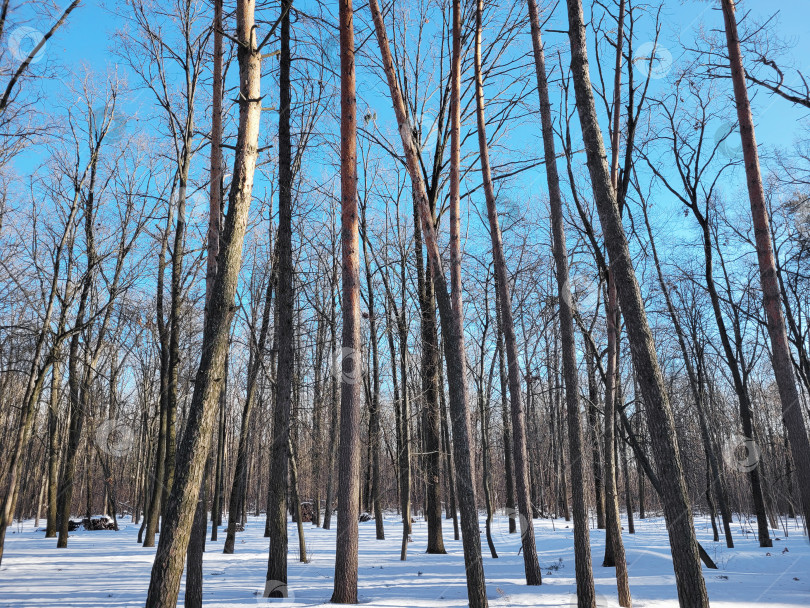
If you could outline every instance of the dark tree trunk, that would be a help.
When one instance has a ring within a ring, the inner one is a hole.
[[[371,484],[370,499],[374,514],[377,540],[385,540],[383,516],[381,501],[380,450],[380,368],[379,363],[377,321],[374,307],[375,301],[372,274],[372,261],[368,253],[365,208],[364,202],[361,213],[363,252],[364,256],[366,276],[371,355],[371,398],[369,406],[369,441],[371,477]]]
[[[576,346],[573,319],[573,304],[569,279],[568,257],[557,163],[544,53],[537,9],[536,0],[529,0],[529,14],[540,108],[551,216],[553,249],[557,279],[563,366],[568,422],[569,447],[571,454],[572,490],[574,525],[575,571],[578,608],[596,608],[591,558],[587,507],[584,491],[584,463],[582,458],[583,444],[579,398],[579,383],[576,359]]]
[[[787,431],[800,488],[802,505],[806,521],[810,521],[810,445],[794,373],[777,278],[769,217],[765,200],[753,120],[745,80],[745,74],[737,29],[734,0],[722,0],[722,4],[732,77],[752,216],[763,298],[772,350],[772,363],[781,401],[783,418]],[[806,531],[810,535],[810,526],[806,526]]]
[[[475,475],[470,446],[471,427],[468,406],[464,337],[448,291],[434,224],[424,183],[419,167],[416,149],[396,75],[385,26],[377,0],[370,0],[369,4],[403,147],[413,191],[420,212],[421,226],[429,259],[441,323],[449,393],[449,402],[453,431],[454,460],[457,468],[457,493],[461,515],[462,541],[464,552],[469,606],[473,608],[484,608],[488,605],[483,567],[474,480]]]
[[[629,250],[607,164],[604,144],[598,122],[588,68],[584,19],[581,0],[567,0],[572,74],[593,192],[610,260],[610,268],[627,326],[634,366],[639,375],[656,463],[663,488],[662,496],[680,604],[687,608],[708,608],[709,603],[701,568],[691,509],[677,443],[674,421]]]
[[[153,566],[146,604],[147,608],[172,608],[176,605],[186,552],[212,434],[217,401],[220,395],[237,281],[242,259],[242,248],[250,205],[256,159],[261,105],[260,81],[261,67],[261,52],[257,45],[254,17],[254,4],[246,0],[238,0],[236,8],[237,37],[240,42],[237,52],[240,73],[239,126],[235,150],[233,175],[228,212],[225,221],[217,273],[208,303],[208,313],[205,324],[202,355],[197,373],[185,432],[178,452],[176,478],[166,505],[165,520]]]
[[[59,392],[62,379],[61,362],[57,359],[53,363],[48,414],[48,433],[49,441],[48,445],[47,496],[47,513],[46,538],[56,537],[57,531],[57,507],[59,460],[60,450],[58,426],[58,410]]]
[[[241,427],[232,487],[229,500],[227,533],[224,545],[223,554],[233,554],[235,547],[235,540],[237,525],[243,514],[241,507],[247,491],[247,473],[248,443],[259,373],[262,367],[262,358],[265,348],[269,328],[273,289],[276,275],[274,267],[271,271],[266,290],[260,331],[257,343],[252,345],[253,354],[251,358],[247,382],[245,401],[243,408]]]
[[[520,367],[516,342],[509,284],[502,238],[497,213],[494,188],[492,183],[484,114],[484,100],[481,58],[481,47],[483,0],[478,0],[476,18],[475,63],[477,124],[480,159],[488,214],[497,289],[500,295],[499,300],[503,333],[506,351],[513,436],[517,502],[520,522],[525,577],[527,585],[540,585],[542,581],[534,535],[533,516],[529,492],[528,457],[526,443],[525,412],[521,391]]]
[[[703,377],[700,371],[696,372],[691,360],[686,342],[686,338],[676,310],[670,296],[669,289],[664,277],[657,251],[651,225],[648,216],[646,203],[642,207],[660,287],[666,303],[668,312],[677,336],[698,413],[698,421],[707,458],[707,463],[713,479],[713,490],[717,496],[722,516],[726,542],[729,549],[734,547],[730,526],[732,518],[726,494],[725,481],[721,474],[714,444],[709,431],[704,402]],[[643,481],[640,477],[639,485],[640,501]],[[714,291],[713,280],[711,284],[710,291]],[[710,255],[706,262],[710,266]],[[722,315],[720,320],[722,324]]]
[[[268,514],[270,542],[264,597],[287,597],[287,560],[288,546],[287,519],[290,431],[293,377],[295,362],[293,269],[292,248],[292,146],[290,127],[291,88],[290,83],[290,10],[293,0],[282,0],[281,7],[279,78],[279,220],[276,245],[278,258],[278,293],[276,303],[276,336],[278,347],[271,469],[271,487]]]
[[[597,408],[599,401],[599,393],[596,381],[595,362],[596,355],[589,342],[586,346],[586,364],[587,368],[589,401],[587,409],[592,453],[592,465],[594,481],[597,524],[597,529],[605,529],[603,470],[600,447],[601,441],[601,428],[597,414]]]

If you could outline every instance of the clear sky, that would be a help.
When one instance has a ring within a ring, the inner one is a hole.
[[[108,9],[116,4],[100,0],[84,0],[70,17],[68,25],[50,41],[46,50],[47,60],[63,66],[68,74],[84,63],[100,72],[115,64],[116,58],[110,49],[114,43],[113,31],[123,26],[121,21]],[[755,20],[762,20],[778,11],[778,31],[781,38],[789,43],[793,50],[791,59],[795,67],[810,75],[810,0],[742,0],[739,12],[750,10]],[[802,128],[809,113],[793,107],[786,101],[760,91],[756,96],[754,105],[758,142],[767,148],[790,146]],[[677,39],[690,40],[698,28],[713,29],[721,27],[722,23],[717,0],[665,0],[663,12],[663,43],[677,49]],[[557,6],[556,14],[547,28],[565,28],[564,3]],[[17,159],[18,172],[25,174],[31,170],[33,158],[24,154]],[[665,87],[665,80],[660,80],[655,85]],[[562,36],[556,35],[554,42],[562,41]],[[380,106],[387,106],[381,99]]]

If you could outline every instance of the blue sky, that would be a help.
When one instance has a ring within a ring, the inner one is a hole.
[[[119,20],[105,9],[104,5],[115,6],[101,0],[84,0],[71,16],[69,24],[50,42],[47,50],[49,57],[57,60],[64,65],[73,66],[85,63],[100,68],[106,63],[116,61],[109,50],[113,40],[112,34],[120,25]],[[779,34],[794,47],[793,58],[796,67],[810,75],[810,2],[806,0],[744,0],[739,10],[749,10],[759,20],[779,10]],[[796,134],[797,122],[808,114],[793,108],[785,101],[760,94],[757,100],[757,109],[758,136],[760,143],[767,145],[789,145]],[[716,7],[716,2],[708,0],[666,0],[664,11],[665,35],[671,39],[681,34],[688,38],[690,30],[703,24],[707,27],[719,27],[722,23],[720,14]],[[564,18],[564,13],[559,7],[557,19]]]

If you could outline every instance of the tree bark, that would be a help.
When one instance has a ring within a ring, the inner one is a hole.
[[[220,394],[237,281],[242,259],[242,248],[250,205],[257,152],[261,97],[260,93],[261,51],[257,46],[254,17],[254,4],[248,0],[238,0],[236,10],[240,86],[239,99],[239,126],[234,159],[233,177],[217,272],[209,303],[209,313],[205,323],[202,354],[196,377],[186,428],[178,453],[176,476],[165,510],[165,520],[153,566],[146,604],[147,608],[172,608],[176,604],[185,556],[209,447],[217,400]]]
[[[291,88],[290,81],[290,10],[293,0],[282,0],[281,7],[279,78],[280,93],[279,98],[279,220],[276,243],[278,259],[278,291],[276,303],[276,336],[278,348],[272,451],[270,501],[268,507],[268,519],[270,526],[270,543],[264,597],[287,597],[287,562],[288,544],[287,521],[290,455],[290,436],[293,378],[295,362],[294,313],[292,237],[292,145],[290,127]]]
[[[341,95],[341,229],[342,273],[342,305],[343,327],[342,332],[340,441],[338,463],[338,508],[337,545],[340,549],[336,554],[333,596],[332,603],[357,603],[360,445],[361,386],[361,332],[359,290],[359,242],[357,192],[355,57],[353,13],[352,0],[340,0],[339,12],[340,30]]]
[[[464,550],[469,604],[471,608],[483,608],[488,605],[486,594],[474,484],[475,477],[473,464],[470,453],[470,421],[468,407],[464,342],[448,292],[442,262],[424,183],[419,168],[415,143],[396,76],[385,26],[377,0],[370,0],[369,4],[394,109],[415,199],[418,203],[422,230],[431,267],[436,297],[440,315],[450,397],[449,401],[453,430],[453,443],[457,475],[457,493],[461,514],[462,542]]]
[[[749,198],[751,208],[764,307],[768,322],[767,326],[772,348],[772,361],[781,403],[783,420],[787,430],[799,485],[805,521],[810,521],[810,442],[802,412],[800,398],[795,380],[776,272],[769,216],[765,201],[753,120],[745,80],[745,74],[737,29],[734,0],[722,0],[722,4],[732,80],[737,110]],[[810,535],[810,526],[806,526],[806,530]]]
[[[542,581],[534,535],[533,516],[529,494],[528,459],[526,443],[525,413],[521,392],[520,366],[515,335],[510,292],[502,237],[499,224],[490,166],[484,114],[484,99],[481,58],[481,47],[483,0],[478,0],[476,16],[475,58],[476,108],[480,160],[488,215],[497,289],[499,293],[500,311],[506,351],[513,438],[517,504],[520,523],[525,577],[527,585],[540,585]]]
[[[59,462],[60,449],[58,427],[58,406],[60,386],[62,381],[61,363],[56,359],[53,364],[48,413],[48,424],[49,440],[47,482],[48,480],[46,538],[56,537],[57,531],[57,505]]]
[[[610,271],[616,285],[628,332],[635,369],[639,372],[641,389],[647,406],[646,412],[657,466],[663,489],[662,495],[680,605],[689,608],[708,608],[709,602],[702,574],[692,516],[676,436],[674,420],[657,357],[639,286],[633,266],[607,164],[604,143],[598,122],[588,68],[585,27],[581,0],[567,0],[571,54],[571,69],[593,192],[610,260]]]
[[[572,495],[573,503],[575,562],[575,573],[578,608],[596,608],[596,603],[591,558],[587,508],[584,492],[584,478],[583,445],[579,399],[579,386],[573,318],[573,304],[569,279],[568,256],[554,138],[554,134],[545,63],[544,50],[542,42],[536,0],[529,0],[529,14],[540,108],[546,172],[551,215],[553,251],[557,278],[563,365],[568,423],[569,448],[571,452]]]

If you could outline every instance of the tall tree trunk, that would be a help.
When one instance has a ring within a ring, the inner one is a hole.
[[[558,289],[563,368],[568,419],[568,435],[571,458],[572,492],[574,525],[575,571],[578,608],[596,608],[591,558],[587,508],[584,491],[584,462],[582,458],[583,444],[579,398],[579,384],[576,357],[576,346],[573,321],[573,305],[569,277],[568,258],[560,187],[555,148],[553,127],[543,47],[536,1],[529,0],[529,15],[540,107],[545,163],[550,205],[554,255]]]
[[[277,235],[278,267],[278,293],[276,303],[277,324],[275,329],[278,347],[278,356],[273,424],[270,502],[268,506],[268,518],[270,526],[270,543],[264,597],[287,597],[287,560],[288,546],[287,519],[290,431],[292,388],[295,361],[293,272],[292,245],[292,145],[290,129],[291,93],[290,76],[290,10],[293,0],[282,0],[281,9],[279,76],[280,93],[279,98],[279,221]]]
[[[514,484],[513,447],[511,427],[511,412],[507,398],[508,392],[508,382],[507,378],[500,304],[500,297],[496,289],[496,317],[497,325],[496,350],[498,361],[501,396],[502,422],[504,435],[505,467],[506,513],[509,519],[508,528],[510,534],[517,532],[517,512],[515,508],[515,491]],[[527,379],[528,384],[531,381]]]
[[[47,499],[47,513],[46,538],[56,537],[57,531],[57,504],[60,446],[59,442],[58,421],[59,416],[58,409],[59,393],[62,380],[61,362],[56,358],[53,365],[48,414],[48,426],[49,440],[47,480],[48,484]]]
[[[625,504],[628,522],[628,530],[630,534],[635,534],[635,530],[633,506],[628,464],[624,435],[620,427],[620,449],[624,482]]]
[[[164,502],[164,487],[168,417],[168,383],[169,343],[168,330],[164,315],[164,289],[166,262],[166,254],[168,250],[169,229],[173,220],[173,206],[169,207],[166,228],[162,236],[158,262],[158,267],[156,292],[156,317],[158,330],[160,367],[159,378],[159,418],[158,438],[148,511],[145,516],[145,529],[143,543],[143,547],[151,547],[155,545],[155,538],[159,525],[160,516]]]
[[[592,465],[594,481],[597,524],[597,529],[605,529],[603,470],[600,447],[601,439],[601,428],[597,414],[597,406],[599,399],[599,394],[596,379],[595,362],[596,354],[589,341],[586,347],[586,359],[589,401],[587,410],[592,451]]]
[[[765,200],[753,120],[745,80],[745,74],[737,29],[734,0],[722,0],[727,43],[748,188],[763,297],[763,304],[767,317],[772,350],[772,361],[782,407],[782,415],[787,431],[800,488],[802,507],[806,521],[810,521],[810,444],[802,412],[800,398],[795,380],[777,279],[769,217]],[[806,530],[810,535],[810,526],[806,526]]]
[[[442,419],[443,447],[445,454],[445,458],[448,500],[447,510],[449,511],[449,516],[453,520],[454,540],[460,540],[460,534],[456,499],[455,470],[453,462],[449,428],[448,409],[443,389],[440,395],[440,402],[442,413]],[[440,386],[444,387],[444,377],[442,368],[440,366]]]
[[[478,0],[476,18],[475,59],[476,107],[479,149],[483,181],[488,214],[497,289],[500,295],[499,300],[505,345],[506,349],[514,449],[514,459],[518,508],[519,512],[525,576],[527,585],[540,585],[542,581],[534,535],[533,516],[529,494],[528,459],[526,443],[525,414],[521,391],[520,366],[516,342],[509,284],[502,238],[498,218],[494,189],[491,176],[484,112],[484,99],[481,58],[481,47],[483,0]]]
[[[194,515],[187,552],[186,579],[184,601],[184,608],[201,608],[203,595],[203,556],[205,548],[207,525],[207,481],[210,477],[213,460],[210,447],[205,463],[205,467]],[[220,393],[221,397],[225,392],[224,387]],[[216,523],[212,521],[212,527],[216,527]],[[222,399],[220,399],[220,410],[222,406]]]
[[[245,401],[243,409],[240,434],[231,492],[229,497],[228,518],[228,525],[223,554],[233,554],[235,547],[235,538],[237,525],[241,518],[242,514],[241,504],[247,490],[246,478],[247,474],[248,443],[259,373],[262,367],[262,358],[265,348],[267,335],[269,329],[273,290],[276,275],[274,267],[271,271],[266,290],[260,331],[257,343],[253,347],[253,355],[248,373]]]
[[[297,456],[293,446],[290,442],[288,449],[290,456],[290,476],[292,507],[296,515],[297,530],[299,541],[299,561],[302,563],[307,563],[307,558],[306,543],[303,522],[301,503],[298,482]]]
[[[238,0],[236,8],[240,92],[239,97],[239,125],[234,158],[233,176],[217,271],[208,305],[209,312],[205,323],[202,354],[196,377],[186,428],[178,453],[175,482],[169,495],[165,511],[165,520],[153,566],[146,604],[147,608],[172,608],[176,604],[187,546],[211,440],[216,406],[221,389],[237,281],[242,259],[242,248],[252,193],[253,179],[258,149],[258,136],[261,107],[260,79],[261,69],[261,51],[257,46],[254,17],[254,4],[249,0]]]
[[[334,498],[334,473],[337,450],[339,445],[339,405],[337,387],[340,360],[338,356],[336,331],[337,325],[336,311],[337,267],[337,257],[336,254],[333,258],[333,268],[330,297],[331,305],[329,325],[330,325],[330,342],[332,353],[330,387],[330,420],[329,443],[327,463],[327,482],[323,529],[330,529],[331,525],[332,509]]]
[[[478,397],[479,409],[479,414],[482,438],[481,446],[482,452],[482,481],[486,510],[486,520],[485,525],[486,537],[488,545],[492,558],[498,559],[498,555],[492,538],[491,527],[493,516],[493,503],[491,494],[490,463],[490,453],[488,437],[489,431],[489,408],[485,401],[483,391],[483,387],[480,388]]]
[[[728,505],[725,484],[718,462],[714,443],[710,435],[705,408],[702,385],[693,365],[687,345],[684,331],[670,295],[668,286],[665,280],[658,255],[646,204],[642,204],[642,208],[660,288],[664,296],[670,318],[673,324],[689,379],[689,383],[698,413],[698,420],[709,467],[712,477],[712,490],[717,496],[722,516],[726,542],[729,549],[734,547],[731,531],[732,516]],[[640,480],[640,502],[643,480]],[[712,279],[710,291],[714,291]],[[643,507],[640,516],[643,520]],[[709,266],[709,276],[711,276],[711,271]],[[722,315],[719,320],[722,324]]]
[[[438,404],[438,387],[439,368],[441,364],[436,323],[436,304],[430,266],[425,267],[423,255],[418,202],[415,197],[413,201],[414,241],[422,348],[421,369],[422,390],[421,395],[421,436],[424,444],[419,461],[422,466],[425,491],[424,509],[428,535],[426,553],[446,554],[443,543],[439,489],[439,450],[440,446]],[[436,217],[431,203],[431,219]]]
[[[81,332],[76,331],[71,338],[68,357],[68,380],[70,415],[68,429],[68,441],[63,460],[57,505],[58,521],[58,533],[57,548],[67,548],[70,510],[72,504],[76,466],[83,428],[88,406],[86,402],[90,371],[80,363]],[[80,327],[85,321],[95,263],[94,240],[94,227],[95,217],[93,211],[96,164],[92,168],[88,195],[85,204],[85,225],[87,268],[83,279],[76,318],[76,328]]]
[[[385,26],[377,0],[370,0],[369,4],[403,147],[414,196],[418,202],[422,231],[429,260],[440,315],[449,389],[449,401],[453,430],[453,442],[455,461],[457,469],[457,493],[461,514],[462,542],[464,551],[469,605],[473,608],[484,608],[488,605],[483,567],[474,482],[475,476],[470,447],[471,428],[468,407],[464,342],[463,332],[459,332],[460,325],[453,310],[451,298],[448,292],[439,248],[424,182],[419,167],[416,147],[396,75]]]
[[[453,0],[452,9],[452,46],[451,65],[450,110],[451,147],[450,156],[450,243],[451,304],[458,333],[463,333],[463,303],[461,269],[460,185],[461,111],[461,35],[462,19],[461,0]],[[448,477],[449,500],[454,526],[454,540],[459,540],[459,528],[456,501],[455,478],[450,442],[449,425],[447,418],[447,405],[444,398],[444,386],[443,375],[440,368],[440,384],[444,439],[446,446],[446,465]]]
[[[607,164],[604,143],[598,122],[587,62],[586,37],[581,0],[567,0],[572,75],[594,197],[598,211],[610,260],[610,272],[617,288],[622,310],[625,316],[635,369],[639,372],[653,448],[663,490],[662,495],[680,604],[688,608],[708,608],[709,603],[701,568],[691,509],[677,443],[674,420],[657,357],[639,286],[635,274]]]
[[[380,368],[379,363],[377,321],[374,306],[374,287],[371,268],[372,261],[369,255],[367,242],[366,207],[364,203],[361,210],[362,239],[367,287],[367,296],[369,323],[371,359],[371,397],[369,409],[369,447],[371,454],[370,464],[371,470],[371,501],[375,520],[376,540],[385,540],[383,516],[381,501],[380,450]]]
[[[341,0],[339,5],[341,79],[341,228],[342,274],[342,299],[343,327],[342,331],[340,440],[338,464],[338,512],[337,545],[342,549],[336,553],[333,596],[332,603],[357,603],[360,444],[361,368],[361,345],[359,291],[359,254],[357,188],[355,58],[353,14],[352,0]]]

